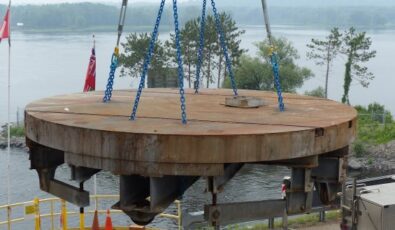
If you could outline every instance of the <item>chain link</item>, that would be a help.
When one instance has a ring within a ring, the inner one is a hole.
[[[163,11],[164,10],[165,0],[161,0],[160,8],[159,9],[158,14],[155,25],[152,35],[151,40],[149,44],[149,48],[144,61],[143,70],[140,81],[139,87],[137,91],[132,113],[130,118],[131,120],[135,120],[142,91],[145,85],[145,81],[149,66],[151,62],[152,56],[152,54],[154,50],[155,44],[158,34],[159,27]]]
[[[111,59],[110,71],[108,81],[106,88],[105,95],[103,99],[103,102],[108,102],[111,100],[113,88],[115,73],[118,66],[118,55],[114,52]]]
[[[238,94],[238,92],[232,67],[232,62],[229,56],[228,52],[228,48],[226,44],[225,37],[225,35],[222,27],[221,24],[220,18],[218,14],[217,9],[215,5],[215,1],[213,0],[211,0],[213,11],[215,17],[217,33],[219,34],[221,44],[225,58],[227,67],[231,80],[232,87],[234,92],[234,95],[237,96]]]
[[[178,15],[177,4],[177,0],[173,0],[174,21],[175,29],[175,36],[176,44],[177,56],[178,68],[179,88],[181,107],[182,123],[185,124],[187,123],[186,108],[185,102],[184,79],[183,64],[181,54],[180,37],[179,24]]]
[[[280,81],[279,70],[278,60],[277,53],[275,52],[273,52],[271,56],[271,61],[274,77],[274,81],[278,97],[279,108],[282,113],[285,109],[284,102],[283,104],[282,90]]]
[[[205,0],[203,0],[202,14],[201,18],[200,33],[200,41],[198,53],[198,61],[196,71],[196,81],[194,87],[195,87],[195,91],[196,95],[199,91],[200,85],[200,76],[202,63],[203,59],[202,59],[204,47],[205,28],[206,20],[206,9],[207,1]]]

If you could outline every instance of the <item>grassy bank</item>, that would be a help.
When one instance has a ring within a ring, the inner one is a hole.
[[[360,106],[355,107],[358,112],[357,138],[352,147],[355,156],[360,157],[364,156],[368,151],[368,147],[387,143],[391,141],[395,140],[395,123],[392,115],[389,111],[385,110],[384,106],[377,103],[373,103],[366,107]]]
[[[309,214],[292,217],[291,216],[288,220],[288,227],[291,228],[300,228],[314,226],[321,224],[322,224],[319,220],[319,214],[313,213],[315,214]],[[234,230],[268,230],[268,224],[266,223],[261,223],[263,224],[240,225],[236,225],[228,226],[227,229]],[[326,222],[339,222],[340,224],[341,215],[340,211],[329,211],[327,212],[326,213]],[[282,221],[280,220],[276,220],[274,224],[275,229],[282,229]]]

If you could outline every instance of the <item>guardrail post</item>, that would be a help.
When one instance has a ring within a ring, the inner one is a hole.
[[[11,230],[11,208],[10,204],[8,204],[9,206],[7,208],[7,224],[8,230]]]
[[[284,211],[282,219],[282,226],[283,230],[288,230],[288,216],[287,211],[285,208]]]
[[[325,210],[324,211],[320,211],[319,214],[319,221],[321,222],[325,222],[326,217],[326,213]]]
[[[178,229],[181,230],[182,230],[182,217],[181,202],[179,201],[175,204],[177,204],[178,216]]]
[[[51,226],[51,230],[54,230],[55,229],[54,224],[54,203],[52,199],[50,202],[50,211],[51,217],[50,215]]]
[[[274,218],[269,218],[268,221],[268,228],[270,229],[274,229]]]
[[[40,202],[38,198],[35,198],[33,203],[34,203],[35,220],[35,230],[40,230],[41,228],[40,213],[39,204]]]
[[[84,212],[80,213],[80,230],[85,230],[85,221]]]
[[[67,230],[67,211],[66,202],[63,200],[61,200],[61,212],[62,226],[62,230]]]

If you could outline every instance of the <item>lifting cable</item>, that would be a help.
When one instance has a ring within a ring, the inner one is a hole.
[[[103,102],[107,102],[111,101],[112,94],[114,81],[115,73],[118,66],[119,56],[119,50],[120,38],[121,38],[125,22],[128,0],[123,0],[118,24],[118,35],[117,39],[116,46],[112,55],[111,60],[110,71],[108,80],[103,101]]]
[[[262,5],[265,23],[266,31],[267,31],[267,35],[270,47],[270,57],[274,79],[274,85],[275,85],[278,97],[278,102],[280,111],[282,112],[286,109],[285,108],[283,101],[282,90],[280,80],[278,57],[275,46],[273,42],[271,31],[268,14],[266,0],[260,0],[262,1]]]

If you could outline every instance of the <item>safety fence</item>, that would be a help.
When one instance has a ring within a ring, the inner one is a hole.
[[[100,203],[119,200],[119,195],[94,195],[90,197],[95,204],[93,208],[86,208],[82,214],[74,208],[74,209],[68,207],[65,201],[58,198],[50,198],[40,199],[36,198],[31,201],[22,202],[4,205],[0,206],[0,229],[5,226],[7,230],[11,230],[14,224],[33,220],[34,230],[48,229],[52,230],[59,229],[63,230],[78,229],[82,230],[89,229],[88,226],[91,226],[91,223],[85,223],[85,217],[88,216],[93,217],[96,210],[99,214],[103,214],[107,213],[107,210],[98,208]],[[175,220],[179,229],[181,229],[181,222],[182,214],[180,201],[175,201],[176,212],[175,214],[165,213],[160,214],[159,217]],[[72,226],[68,222],[69,217],[78,217],[79,227]],[[122,214],[123,212],[119,210],[110,210],[110,214]],[[127,227],[116,227],[113,229],[130,229]],[[17,217],[13,212],[19,208]],[[5,218],[3,218],[3,213],[5,213]],[[32,229],[32,227],[28,227],[28,229]],[[47,206],[44,209],[43,206]]]

